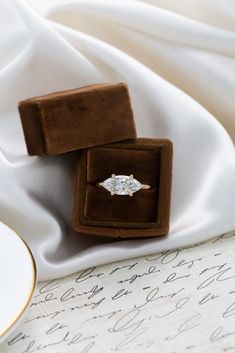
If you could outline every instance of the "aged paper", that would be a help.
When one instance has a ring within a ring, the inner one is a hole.
[[[39,284],[27,316],[18,328],[0,348],[0,353],[32,353],[36,352],[49,353],[125,352],[136,353],[182,353],[235,352],[235,232],[189,247],[129,260],[87,270],[62,279]]]

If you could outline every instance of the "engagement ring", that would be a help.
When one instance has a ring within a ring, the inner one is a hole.
[[[111,174],[113,175],[109,178],[102,182],[97,183],[97,186],[100,186],[104,188],[108,191],[109,191],[112,196],[115,195],[127,195],[131,196],[136,192],[141,189],[150,189],[150,186],[145,184],[140,183],[140,182],[133,177],[133,175],[128,176],[124,175],[119,175]]]

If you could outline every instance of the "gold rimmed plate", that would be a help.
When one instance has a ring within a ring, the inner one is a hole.
[[[36,268],[33,256],[29,248],[19,235],[10,228],[1,222],[0,223],[0,343],[7,338],[7,337],[22,319],[31,301],[36,285]]]

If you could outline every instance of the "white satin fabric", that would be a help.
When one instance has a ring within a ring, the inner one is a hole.
[[[233,141],[235,137],[235,38],[234,27],[235,2],[228,0],[147,1],[127,0],[66,0],[58,5],[53,5],[44,17],[39,15],[23,2],[5,0],[0,3],[0,220],[12,227],[27,241],[33,252],[38,266],[40,280],[59,277],[72,272],[99,264],[188,245],[235,229],[235,157]],[[170,235],[161,238],[113,242],[103,239],[75,235],[71,229],[71,217],[73,186],[73,177],[75,154],[53,157],[28,157],[16,103],[21,99],[54,91],[67,89],[93,83],[108,81],[126,81],[129,86],[139,136],[169,138],[174,142],[174,161]]]

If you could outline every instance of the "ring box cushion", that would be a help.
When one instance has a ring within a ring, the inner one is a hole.
[[[64,153],[71,151],[123,140],[131,139],[136,137],[136,132],[133,114],[127,85],[124,83],[107,83],[86,86],[81,88],[52,93],[47,95],[27,99],[20,102],[18,107],[20,114],[28,152],[31,155],[54,155]]]
[[[82,151],[80,157],[77,168],[75,179],[75,185],[73,219],[73,223],[74,229],[80,233],[89,234],[100,235],[112,237],[140,237],[164,235],[168,233],[169,225],[171,184],[172,172],[172,145],[171,141],[164,139],[142,139],[140,138],[129,141],[114,143],[108,145],[97,147]],[[132,175],[143,184],[149,184],[151,188],[146,190],[142,189],[130,196],[111,195],[109,191],[96,184],[108,178],[113,174],[120,175]]]

